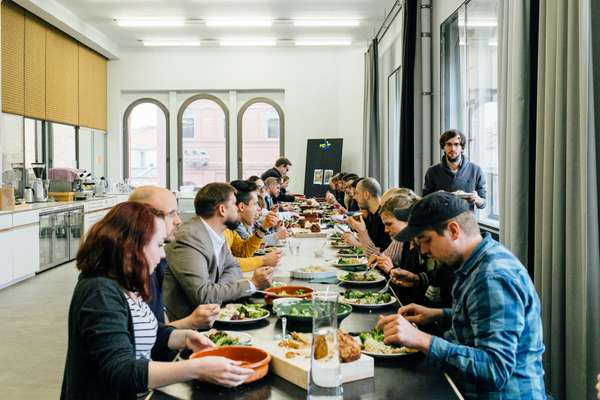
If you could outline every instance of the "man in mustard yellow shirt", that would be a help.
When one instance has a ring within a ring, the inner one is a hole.
[[[237,180],[230,183],[236,190],[236,202],[238,209],[239,218],[236,224],[229,224],[224,232],[224,237],[228,246],[244,272],[251,271],[263,266],[276,266],[281,258],[281,251],[274,251],[263,256],[253,256],[256,250],[260,248],[263,238],[268,231],[279,223],[279,219],[276,212],[272,211],[265,217],[262,223],[254,233],[247,240],[243,240],[235,230],[240,222],[250,226],[255,223],[258,213],[258,209],[257,188],[256,184],[248,181]]]

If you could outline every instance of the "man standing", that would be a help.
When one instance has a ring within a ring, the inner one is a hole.
[[[262,174],[260,178],[267,184],[267,179],[270,177],[278,178],[281,186],[284,175],[286,177],[292,164],[290,160],[284,157],[281,157],[275,161],[275,166],[267,170]],[[286,190],[280,187],[280,191],[275,198],[275,202],[288,201],[294,201],[289,199],[286,194]]]
[[[382,221],[378,211],[380,206],[381,196],[381,187],[377,180],[373,178],[368,177],[359,181],[355,190],[354,197],[360,209],[367,211],[367,215],[363,220],[363,216],[357,216],[347,218],[347,222],[350,227],[357,232],[366,231],[373,244],[381,251],[385,250],[391,243],[391,239],[385,230],[385,226]]]
[[[466,398],[491,399],[546,399],[542,358],[544,350],[539,299],[527,271],[515,256],[488,235],[482,237],[476,220],[465,201],[449,193],[439,192],[428,195],[414,205],[409,213],[408,226],[396,236],[396,240],[407,241],[417,237],[422,253],[432,257],[455,271],[455,281],[452,291],[453,305],[451,309],[434,309],[414,304],[399,308],[398,314],[382,317],[377,325],[384,330],[384,342],[414,348],[426,354],[428,364],[451,374]],[[436,322],[450,327],[443,338],[430,335],[414,327],[411,322],[421,325]]]
[[[165,273],[164,283],[166,311],[170,318],[181,318],[189,313],[200,304],[213,303],[220,304],[251,295],[258,289],[263,289],[270,286],[273,271],[273,267],[262,267],[255,270],[251,279],[244,279],[239,265],[225,244],[224,232],[227,226],[235,222],[239,219],[235,195],[235,189],[227,183],[209,183],[199,190],[194,201],[196,216],[182,224],[175,235],[175,240],[166,247],[166,251],[168,267]]]
[[[461,191],[470,196],[466,199],[470,205],[470,209],[474,211],[474,206],[480,209],[484,208],[486,203],[486,183],[485,176],[481,168],[477,165],[468,161],[464,155],[464,150],[466,143],[466,139],[463,133],[457,130],[453,129],[443,133],[440,138],[440,146],[444,153],[440,163],[429,168],[426,173],[423,189],[423,196],[441,190],[449,192],[454,192]]]
[[[220,308],[218,304],[199,304],[190,315],[178,320],[170,321],[166,317],[163,296],[163,281],[167,264],[164,258],[150,276],[149,280],[151,297],[147,303],[158,321],[161,323],[166,323],[179,329],[192,329],[207,328],[211,327],[218,315]],[[130,195],[128,200],[134,202],[146,204],[164,213],[167,232],[167,242],[174,240],[175,232],[181,221],[177,213],[177,201],[174,195],[168,190],[164,188],[155,186],[139,186]]]

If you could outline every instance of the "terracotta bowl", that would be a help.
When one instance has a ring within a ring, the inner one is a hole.
[[[273,299],[280,298],[291,298],[310,299],[314,290],[308,287],[300,286],[281,286],[279,287],[274,287],[265,289],[265,294],[264,296],[266,304],[272,304]],[[304,290],[304,294],[291,294],[300,289]],[[286,292],[288,294],[279,294],[282,292]]]
[[[241,367],[253,369],[255,372],[246,379],[243,383],[250,383],[262,378],[267,374],[271,357],[266,351],[256,347],[248,346],[223,346],[225,347],[212,348],[194,353],[189,357],[193,359],[211,356],[222,356],[233,360],[242,362]]]

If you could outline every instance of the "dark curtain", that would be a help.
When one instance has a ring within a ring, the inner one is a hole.
[[[367,167],[367,175],[375,178],[379,180],[381,176],[381,170],[380,155],[381,149],[380,140],[379,107],[378,70],[378,40],[374,38],[368,50],[365,55],[365,112],[365,125],[364,127],[366,140],[368,144]]]
[[[402,63],[402,87],[401,98],[399,155],[400,159],[399,183],[400,187],[405,187],[415,189],[414,174],[414,158],[415,148],[414,143],[415,139],[414,124],[414,90],[415,64],[417,37],[418,0],[409,0],[405,1],[404,22],[403,48]]]

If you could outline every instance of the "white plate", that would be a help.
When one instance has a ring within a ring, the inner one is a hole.
[[[315,272],[307,272],[299,271],[303,268],[300,268],[290,271],[291,277],[299,279],[322,279],[336,277],[338,270],[329,268],[327,271]]]
[[[374,353],[363,350],[360,351],[364,354],[375,358],[384,359],[389,359],[403,357],[418,354],[420,353],[418,351],[414,352],[409,352],[393,354],[388,354]]]
[[[251,345],[253,341],[253,337],[247,333],[234,331],[222,330],[215,329],[215,330],[224,332],[229,336],[237,339],[240,343],[240,345]],[[207,337],[210,331],[204,331],[199,333]]]
[[[366,285],[378,283],[384,281],[385,281],[386,278],[380,274],[376,272],[377,277],[376,280],[370,281],[359,281],[347,280],[343,279],[343,275],[344,276],[350,272],[338,272],[337,277],[337,279],[344,283],[359,285]],[[355,273],[362,274],[365,272],[374,272],[372,271],[367,271],[361,272],[363,271],[359,272],[353,272]]]
[[[386,303],[370,304],[362,304],[354,302],[351,302],[345,299],[343,295],[340,295],[339,300],[340,303],[342,303],[350,305],[354,307],[372,309],[385,307],[393,304],[396,302],[396,298],[392,296],[391,300],[390,301]]]
[[[270,312],[268,310],[264,310],[268,313],[262,317],[249,319],[237,320],[226,320],[218,318],[216,321],[217,322],[229,324],[233,324],[240,325],[253,323],[267,318],[270,316]]]

